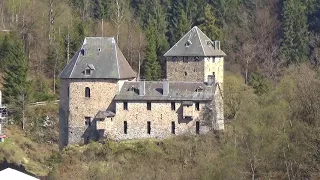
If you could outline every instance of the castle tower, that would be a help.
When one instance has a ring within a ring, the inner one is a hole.
[[[98,113],[104,112],[107,114],[114,114],[115,108],[116,108],[113,99],[118,92],[125,81],[133,80],[136,76],[135,72],[132,69],[117,45],[114,38],[96,37],[86,37],[80,50],[75,54],[70,62],[66,66],[59,76],[60,80],[60,96],[59,119],[60,130],[59,135],[59,139],[60,149],[69,144],[83,142],[93,139],[99,135],[96,129],[96,117]]]
[[[215,75],[215,81],[223,83],[223,75],[224,57],[226,54],[221,50],[220,45],[220,41],[213,41],[208,38],[196,25],[187,33],[170,49],[163,55],[166,57],[167,67],[167,78],[171,81],[187,81],[208,82],[208,75]]]
[[[220,41],[213,41],[209,38],[196,26],[188,32],[170,49],[163,55],[166,57],[167,69],[167,79],[171,81],[183,81],[200,82],[204,82],[208,84],[212,84],[216,87],[212,89],[214,90],[214,97],[211,104],[214,116],[213,119],[214,129],[219,130],[224,129],[223,102],[223,85],[224,63],[224,57],[226,54],[221,50]]]

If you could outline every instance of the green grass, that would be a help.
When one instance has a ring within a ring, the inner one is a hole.
[[[33,174],[40,176],[44,176],[48,174],[52,167],[50,165],[48,161],[52,155],[58,151],[58,145],[54,144],[39,144],[32,141],[27,137],[25,137],[23,132],[17,127],[13,126],[9,126],[6,130],[8,137],[4,143],[0,143],[0,161],[4,161],[6,159],[9,163],[13,163],[17,165],[21,165],[25,167],[27,171]]]

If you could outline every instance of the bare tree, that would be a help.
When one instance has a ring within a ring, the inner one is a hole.
[[[54,26],[55,18],[59,16],[63,11],[64,10],[57,10],[58,8],[58,6],[61,1],[62,0],[48,0],[49,12],[49,26],[48,35],[49,43],[51,44],[54,39],[55,39],[54,34]]]
[[[116,37],[116,41],[119,45],[119,42],[120,28],[122,24],[126,18],[126,14],[125,5],[123,0],[114,0],[113,2],[113,6],[111,14],[111,17],[110,17],[116,27],[117,31]]]

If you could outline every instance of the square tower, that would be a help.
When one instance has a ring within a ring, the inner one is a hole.
[[[207,82],[210,75],[214,75],[217,82],[223,83],[223,75],[224,57],[226,54],[221,50],[220,45],[220,41],[213,41],[208,38],[196,25],[187,33],[170,49],[163,55],[166,57],[167,67],[167,78],[171,81],[186,81]]]
[[[97,123],[100,119],[101,114],[105,114],[114,116],[114,112],[116,108],[113,100],[115,96],[119,91],[124,82],[135,79],[136,75],[117,45],[115,39],[112,37],[86,37],[81,47],[64,69],[59,76],[60,80],[60,96],[59,119],[59,139],[60,149],[69,144],[82,142],[86,142],[92,139],[96,139],[101,134],[97,130]]]

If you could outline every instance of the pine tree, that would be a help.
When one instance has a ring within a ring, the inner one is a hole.
[[[6,64],[4,79],[4,85],[3,96],[4,102],[8,104],[10,109],[14,112],[14,117],[16,120],[21,119],[22,130],[24,127],[24,121],[25,108],[28,101],[28,86],[27,77],[28,65],[22,48],[20,44],[16,42],[9,47],[7,56],[5,60]]]
[[[183,4],[179,1],[173,1],[171,5],[170,11],[169,24],[169,40],[171,45],[174,45],[190,28],[190,24],[187,17],[187,14],[184,8],[185,8]]]
[[[213,9],[211,5],[207,4],[204,9],[204,23],[200,25],[200,28],[210,39],[215,40],[221,39],[222,35],[222,33],[221,29],[217,27],[216,22],[216,20]]]
[[[3,69],[5,65],[5,62],[4,61],[8,53],[9,47],[10,49],[10,45],[9,41],[8,36],[5,36],[3,41],[0,47],[0,69]]]
[[[156,80],[160,79],[161,73],[161,69],[159,63],[157,59],[156,46],[155,30],[154,26],[149,26],[147,34],[147,41],[146,58],[144,64],[145,79],[149,81],[152,80]]]
[[[283,6],[283,29],[284,37],[281,48],[282,56],[286,59],[288,63],[299,63],[304,61],[307,59],[308,47],[308,28],[307,21],[306,6],[299,0],[285,0]]]

